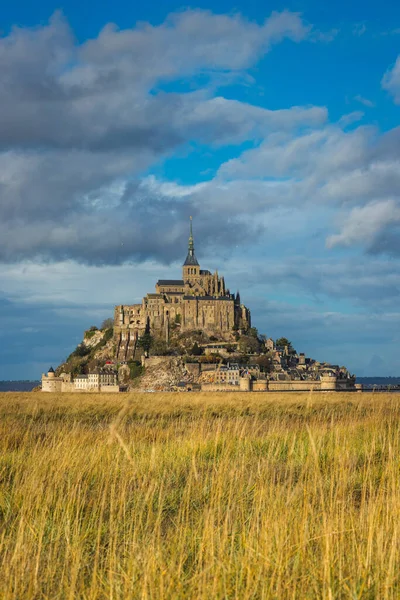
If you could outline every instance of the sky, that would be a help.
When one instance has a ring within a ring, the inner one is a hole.
[[[400,203],[400,4],[390,0],[325,3],[315,0],[263,3],[253,0],[204,2],[188,5],[169,0],[149,3],[66,1],[62,6],[48,0],[37,3],[17,0],[2,7],[0,57],[0,379],[36,379],[51,365],[59,365],[81,340],[84,330],[113,315],[113,305],[139,302],[159,278],[179,278],[187,247],[189,215],[193,216],[196,254],[203,269],[218,270],[251,311],[253,324],[266,336],[289,338],[297,350],[319,360],[344,365],[359,376],[399,376]]]

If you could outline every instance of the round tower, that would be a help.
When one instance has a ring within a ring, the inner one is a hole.
[[[320,391],[336,391],[337,387],[337,377],[334,375],[321,375],[320,379],[321,383]]]
[[[250,391],[251,384],[251,380],[249,376],[244,376],[239,378],[239,385],[240,391],[244,391],[246,392]]]

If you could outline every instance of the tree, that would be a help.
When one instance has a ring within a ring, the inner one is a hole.
[[[203,354],[203,349],[198,346],[197,342],[195,342],[190,352],[190,355],[197,356],[199,356]]]
[[[282,347],[283,349],[286,345],[288,348],[289,353],[294,353],[295,351],[293,347],[291,342],[286,338],[284,337],[277,339],[276,342],[275,341],[277,347]]]
[[[143,349],[144,352],[148,354],[152,345],[153,341],[153,340],[152,336],[148,333],[145,332],[139,339],[137,343],[138,347]]]
[[[256,327],[251,327],[248,331],[247,335],[256,338],[258,338],[258,331]]]
[[[260,356],[255,359],[256,364],[260,365],[260,370],[266,373],[267,373],[271,372],[272,368],[272,355],[271,353],[269,354],[265,354]]]
[[[78,345],[73,354],[76,356],[81,357],[83,357],[89,354],[90,353],[90,349],[91,348],[87,347],[83,342]]]
[[[257,337],[252,336],[248,335],[244,335],[240,337],[238,344],[238,348],[241,353],[255,353],[259,351],[259,342]]]
[[[107,318],[102,322],[101,327],[102,330],[106,329],[113,328],[114,322],[112,318]]]

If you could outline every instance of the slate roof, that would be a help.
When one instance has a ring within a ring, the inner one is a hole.
[[[224,297],[204,296],[190,296],[187,295],[183,296],[184,301],[185,300],[211,300],[216,301],[214,300],[221,301],[232,301],[232,298],[228,297]]]
[[[163,286],[173,285],[174,286],[184,286],[184,284],[183,280],[158,280],[157,284]]]
[[[194,254],[194,250],[192,253],[190,250],[183,265],[184,266],[199,266],[199,264]]]

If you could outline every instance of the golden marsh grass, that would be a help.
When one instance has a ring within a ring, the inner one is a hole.
[[[400,598],[400,394],[177,394],[75,395],[0,393],[0,599],[186,599],[379,599]]]

